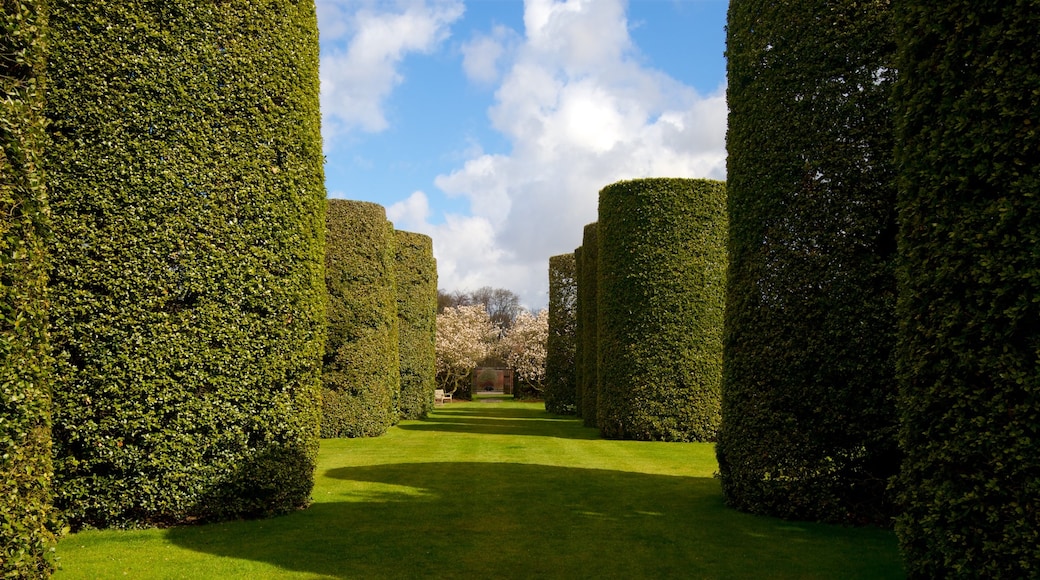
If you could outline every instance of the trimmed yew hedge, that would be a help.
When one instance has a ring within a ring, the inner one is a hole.
[[[39,578],[48,577],[53,568],[47,553],[55,541],[53,515],[50,505],[52,472],[50,424],[50,364],[47,333],[47,277],[48,201],[41,164],[46,136],[44,120],[44,82],[47,3],[35,0],[6,1],[0,9],[0,137],[0,321],[0,577]]]
[[[436,371],[436,351],[437,271],[432,239],[427,235],[395,230],[396,254],[395,268],[399,335],[400,376],[400,390],[399,413],[401,419],[422,419],[433,409]]]
[[[575,274],[576,263],[574,253],[549,257],[549,289],[548,316],[549,332],[547,340],[545,406],[548,412],[558,414],[576,414],[575,392],[576,297],[577,285]]]
[[[591,427],[597,426],[599,397],[599,371],[600,367],[598,338],[599,334],[598,299],[599,276],[598,271],[599,256],[598,223],[594,222],[585,226],[583,232],[583,244],[581,248],[581,263],[578,268],[578,320],[579,330],[578,339],[581,345],[581,382],[575,387],[580,393],[580,405],[579,409],[585,425]]]
[[[326,278],[328,293],[328,340],[326,344],[323,378],[324,385],[321,430],[322,438],[379,436],[397,422],[401,380],[399,354],[399,333],[395,276],[396,263],[395,234],[382,206],[370,202],[330,199],[328,203],[328,230],[326,257]]]
[[[894,48],[888,3],[806,0],[779,3],[763,0],[732,0],[728,24],[728,178],[730,229],[722,424],[717,450],[724,496],[729,505],[754,513],[837,522],[886,522],[892,513],[885,486],[897,469],[894,357],[895,320],[895,192],[889,95],[894,75]]]
[[[1040,574],[1040,266],[1040,167],[1035,160],[1040,147],[1038,100],[1040,93],[1040,54],[1035,47],[1040,24],[1040,4],[1035,0],[996,2],[907,0],[897,12],[900,73],[894,100],[898,120],[897,164],[901,168],[898,368],[900,385],[901,444],[906,453],[900,484],[902,511],[896,526],[909,575],[918,578],[1037,578]]]
[[[56,364],[53,415],[56,501],[74,526],[136,526],[288,513],[309,503],[317,447],[320,363],[326,333],[323,266],[324,195],[318,90],[318,36],[313,2],[290,0],[186,2],[52,0],[48,111],[51,144],[46,155],[54,226],[51,327]]]
[[[598,228],[599,254],[598,278],[599,364],[598,427],[607,438],[677,441],[714,441],[718,427],[722,362],[722,329],[726,264],[726,195],[724,182],[687,179],[642,179],[611,184],[600,191]]]

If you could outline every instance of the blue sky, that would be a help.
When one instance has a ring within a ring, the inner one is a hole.
[[[470,290],[486,285],[514,290],[529,309],[543,308],[547,301],[547,258],[572,251],[580,244],[583,226],[595,220],[598,189],[619,180],[642,177],[725,177],[724,27],[728,0],[317,0],[321,45],[322,110],[328,196],[383,204],[398,229],[425,233],[433,237],[441,289]]]

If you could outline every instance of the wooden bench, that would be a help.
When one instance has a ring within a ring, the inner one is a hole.
[[[444,402],[452,401],[452,393],[447,393],[442,389],[435,389],[435,405],[442,405],[446,403]]]

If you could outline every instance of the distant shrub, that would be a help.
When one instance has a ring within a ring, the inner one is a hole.
[[[599,250],[598,320],[599,368],[598,425],[602,434],[610,438],[677,441],[714,441],[718,429],[722,359],[721,341],[726,267],[726,204],[724,182],[686,179],[642,179],[611,184],[600,191],[598,228]]]
[[[891,111],[888,101],[894,75],[894,46],[888,2],[732,0],[730,7],[727,39],[729,124],[727,140],[730,229],[722,422],[717,449],[723,493],[728,504],[746,511],[792,518],[854,523],[888,521],[892,512],[885,486],[897,469],[894,357],[895,315],[895,192]]]
[[[0,336],[0,536],[0,577],[41,578],[49,576],[53,566],[47,554],[55,541],[53,517],[50,501],[52,476],[50,422],[51,372],[48,346],[46,281],[48,224],[48,203],[41,164],[46,140],[43,107],[47,2],[22,0],[3,3],[0,33],[0,136]]]
[[[396,278],[401,390],[399,409],[401,419],[418,419],[426,417],[433,407],[433,396],[435,388],[436,364],[435,342],[436,337],[437,281],[436,262],[434,258],[432,238],[421,234],[401,231],[395,231],[396,249]]]
[[[576,410],[575,397],[575,359],[577,291],[575,254],[571,253],[549,257],[549,292],[548,315],[549,333],[547,342],[545,404],[547,411],[557,414],[574,414]]]
[[[321,437],[357,437],[382,435],[397,419],[401,380],[399,353],[399,334],[395,277],[395,234],[382,206],[367,202],[331,199],[328,203],[328,225],[326,259],[329,323],[323,374],[324,385]]]
[[[575,388],[580,391],[580,410],[585,426],[596,427],[598,418],[599,364],[598,287],[599,240],[597,236],[598,224],[594,222],[585,226],[583,232],[583,244],[581,248],[581,262],[578,266],[578,291],[577,295],[578,311],[577,323],[580,330],[578,336],[581,346],[581,382]]]
[[[1040,25],[1040,3],[1033,1],[986,2],[909,0],[898,4],[899,74],[894,100],[897,120],[897,165],[900,169],[899,218],[899,320],[900,442],[906,454],[899,487],[902,512],[896,526],[908,572],[914,578],[1040,578],[1040,309],[1040,185],[1038,96],[1040,92],[1040,54],[1035,46]]]
[[[317,25],[313,2],[290,0],[238,1],[201,4],[131,0],[51,1],[48,112],[51,141],[46,157],[54,228],[51,326],[56,365],[53,414],[56,501],[74,526],[137,526],[268,515],[292,511],[309,503],[316,454],[321,356],[325,334],[323,267],[324,193],[320,128]]]

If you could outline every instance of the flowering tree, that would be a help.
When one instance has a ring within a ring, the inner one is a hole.
[[[517,379],[540,393],[544,388],[546,373],[546,351],[548,336],[548,311],[543,309],[535,315],[525,310],[519,313],[512,326],[502,338],[500,347],[507,363],[514,371]]]
[[[473,370],[491,351],[499,333],[498,329],[492,322],[483,304],[468,306],[459,306],[447,308],[436,317],[436,364],[438,385],[449,393],[453,393],[468,380]]]

